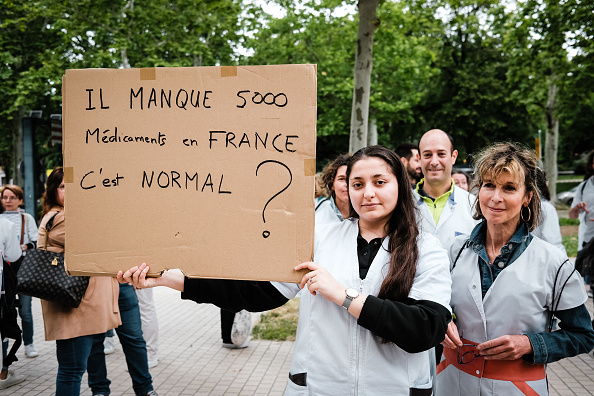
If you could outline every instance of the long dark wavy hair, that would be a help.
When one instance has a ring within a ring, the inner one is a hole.
[[[64,173],[62,167],[56,167],[51,173],[48,177],[46,185],[46,190],[42,196],[43,208],[43,216],[50,211],[52,207],[61,206],[57,201],[57,191],[64,178]]]
[[[408,297],[414,281],[419,253],[417,243],[417,239],[419,232],[416,220],[416,208],[406,170],[398,157],[393,151],[379,145],[364,148],[356,152],[349,160],[347,167],[347,180],[349,180],[353,165],[360,160],[372,157],[380,158],[387,163],[398,182],[398,199],[397,204],[388,222],[386,231],[389,238],[388,251],[390,255],[390,259],[388,272],[381,286],[378,296],[379,298],[402,301]],[[350,216],[355,218],[359,217],[350,203]]]

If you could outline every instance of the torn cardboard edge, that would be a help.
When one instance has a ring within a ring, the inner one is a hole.
[[[180,270],[186,278],[195,279],[210,279],[233,280],[238,280],[237,278],[227,277],[210,277],[188,276],[185,271],[179,268],[166,268],[158,272],[151,272],[147,273],[147,278],[157,278],[162,276],[165,271],[174,270]],[[116,278],[117,273],[109,272],[88,272],[80,270],[69,270],[65,264],[67,274],[70,276],[99,276]],[[294,279],[279,280],[275,279],[249,278],[251,279],[238,279],[245,281],[263,281],[287,283],[300,283]],[[310,271],[307,269],[303,269],[295,272],[295,274],[300,274],[302,277]],[[129,268],[127,269],[122,269],[123,272],[127,271]]]

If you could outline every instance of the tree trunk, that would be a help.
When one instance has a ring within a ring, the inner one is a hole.
[[[370,92],[370,85],[373,60],[372,56],[374,35],[378,26],[378,22],[376,12],[380,0],[358,0],[359,23],[354,72],[354,84],[350,136],[349,151],[353,153],[367,145],[368,123]]]
[[[128,60],[127,51],[126,49],[122,49],[121,51],[122,67],[125,69],[131,68],[131,67]]]
[[[557,87],[554,83],[550,83],[547,103],[546,108],[546,122],[547,120],[544,164],[548,179],[549,185],[549,190],[551,198],[551,203],[555,203],[557,199],[556,196],[557,172],[557,156],[558,148],[559,126],[559,120],[555,113]]]
[[[23,107],[19,107],[13,114],[13,154],[12,175],[7,174],[7,184],[12,179],[12,183],[20,186],[24,186],[23,169],[22,170],[24,156],[23,149],[23,131],[22,120],[25,116],[25,110]]]
[[[122,68],[126,69],[131,68],[128,57],[127,52],[127,47],[122,49],[121,50]],[[127,17],[126,12],[126,8],[133,12],[134,6],[134,0],[129,0],[125,5],[123,9],[122,10],[122,21],[125,21]],[[129,31],[128,33],[128,39],[126,43],[130,42],[131,33]],[[126,46],[128,45],[127,43]]]
[[[367,146],[371,146],[379,144],[378,143],[377,125],[376,118],[371,118],[369,122],[368,136],[367,141]]]

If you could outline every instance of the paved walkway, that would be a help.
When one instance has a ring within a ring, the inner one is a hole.
[[[253,341],[247,349],[233,350],[221,348],[219,310],[211,305],[201,305],[179,299],[179,293],[165,288],[156,288],[154,293],[160,328],[159,365],[151,370],[155,388],[160,395],[282,395],[287,381],[293,345],[293,342]],[[17,373],[28,375],[25,382],[0,392],[0,395],[26,396],[39,395],[54,395],[57,364],[55,353],[55,342],[44,342],[43,337],[43,325],[39,300],[34,299],[33,306],[35,325],[35,345],[40,354],[36,359],[25,358],[23,346],[18,352],[19,361],[11,366]],[[549,365],[548,373],[552,395],[594,395],[594,359],[587,354]],[[117,342],[116,352],[106,357],[112,395],[134,395],[121,346]],[[81,395],[91,396],[85,375]],[[588,299],[588,308],[592,310],[592,299]]]

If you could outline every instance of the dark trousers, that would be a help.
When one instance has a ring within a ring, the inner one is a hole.
[[[232,329],[235,313],[221,309],[220,311],[221,325],[221,336],[223,343],[232,344],[231,335]]]
[[[94,375],[98,375],[95,368],[88,367],[88,360],[92,350],[100,349],[103,352],[103,344],[104,334],[89,335],[63,340],[56,340],[56,347],[57,359],[59,365],[56,380],[56,395],[65,396],[80,396],[81,383],[84,372],[89,368],[89,376]],[[105,378],[109,386],[110,381]],[[106,370],[104,373],[106,378]]]
[[[137,395],[143,395],[153,390],[152,378],[149,372],[146,345],[142,332],[140,314],[137,297],[133,287],[127,284],[120,284],[119,298],[118,302],[122,324],[115,329],[123,349],[134,390]],[[102,333],[101,349],[92,351],[88,361],[89,369],[88,384],[94,394],[110,394],[110,382],[107,378],[103,341],[106,333]]]

